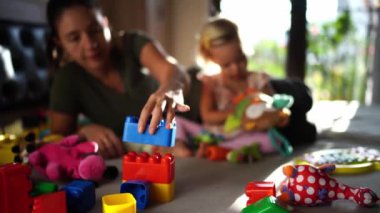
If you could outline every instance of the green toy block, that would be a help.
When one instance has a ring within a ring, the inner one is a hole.
[[[37,182],[39,183],[35,183],[31,192],[30,193],[31,196],[34,197],[44,194],[45,194],[57,191],[58,189],[58,185],[50,182]]]
[[[242,210],[242,213],[273,213],[271,212],[280,213],[288,213],[289,211],[283,207],[280,206],[279,207],[277,198],[273,196],[268,196],[246,207]]]
[[[262,157],[262,155],[260,151],[260,145],[258,144],[252,144],[252,145],[241,148],[242,149],[234,150],[230,151],[227,155],[227,160],[232,163],[238,163],[256,160],[260,160]]]

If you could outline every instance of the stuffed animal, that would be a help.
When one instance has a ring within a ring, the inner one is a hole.
[[[276,94],[272,96],[266,95],[265,93],[257,92],[250,90],[248,90],[243,93],[239,94],[233,101],[235,105],[234,113],[229,116],[226,121],[223,129],[227,132],[232,132],[238,129],[242,129],[246,131],[264,131],[277,126],[285,126],[288,122],[290,116],[290,112],[289,108],[293,103],[293,97],[288,95],[282,94]]]
[[[259,92],[249,88],[245,92],[238,95],[233,101],[235,108],[233,113],[227,117],[224,127],[224,132],[232,134],[236,131],[267,131],[270,140],[273,146],[284,156],[292,155],[293,149],[289,141],[279,132],[274,127],[282,127],[287,125],[291,113],[290,108],[293,104],[294,100],[292,96],[284,94],[275,94],[272,96],[266,95],[265,93]]]
[[[335,170],[335,165],[326,165],[318,168],[310,165],[295,165],[297,166],[288,165],[283,167],[283,173],[289,178],[282,183],[281,190],[282,194],[279,196],[280,200],[291,204],[307,206],[313,206],[321,204],[329,204],[333,201],[339,199],[344,199],[353,201],[362,206],[369,206],[373,205],[378,201],[378,197],[371,189],[362,187],[356,188],[340,183],[335,179],[330,177],[328,174]]]
[[[107,167],[102,157],[96,154],[98,150],[98,146],[96,142],[82,142],[80,137],[77,135],[73,135],[63,138],[59,143],[49,143],[42,146],[38,149],[30,154],[29,155],[29,162],[37,172],[48,177],[51,180],[78,179],[97,181],[101,179],[105,173]]]

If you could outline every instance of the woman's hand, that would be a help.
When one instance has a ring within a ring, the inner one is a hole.
[[[100,125],[94,124],[90,124],[92,125],[87,125],[81,128],[79,132],[78,133],[82,136],[84,136],[87,140],[96,141],[99,146],[99,152],[102,156],[106,158],[110,158],[121,157],[124,153],[124,147],[121,141],[112,130],[106,127]]]
[[[163,112],[166,111],[166,128],[169,129],[171,128],[171,123],[175,115],[175,110],[182,112],[186,112],[190,110],[189,106],[184,104],[182,90],[177,90],[173,91],[173,90],[166,91],[166,93],[164,89],[158,89],[155,93],[151,94],[147,102],[143,108],[140,115],[138,126],[138,130],[140,133],[144,132],[150,115],[152,115],[150,123],[149,132],[150,134],[154,134],[157,127],[159,123],[163,116]]]

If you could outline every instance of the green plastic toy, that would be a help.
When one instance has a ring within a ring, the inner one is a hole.
[[[251,161],[260,160],[262,157],[262,155],[260,151],[260,145],[258,144],[252,144],[252,145],[241,148],[242,149],[234,150],[230,151],[227,155],[227,160],[232,163],[251,162]]]
[[[276,197],[272,196],[268,196],[246,207],[242,210],[242,213],[288,213],[289,211],[283,207],[277,204],[279,203]]]

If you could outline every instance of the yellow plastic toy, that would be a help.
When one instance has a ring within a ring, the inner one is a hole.
[[[309,164],[316,166],[320,166],[326,164],[335,164],[336,168],[334,172],[336,174],[355,174],[371,172],[376,171],[380,171],[380,151],[376,149],[373,149],[365,147],[352,147],[354,148],[336,149],[330,149],[317,151],[305,154],[295,159],[295,163],[298,164],[304,163]]]
[[[16,145],[18,143],[18,139],[16,135],[10,134],[0,134],[0,165],[3,165],[8,163],[12,163],[14,159],[15,155],[12,151],[12,147]]]
[[[174,193],[175,189],[174,184],[174,180],[173,182],[168,184],[164,183],[152,183],[150,189],[150,200],[154,202],[157,202],[162,203],[171,201],[174,197]]]
[[[118,193],[116,194],[112,194],[103,196],[102,199],[103,213],[136,213],[136,201],[132,194],[128,193]]]

